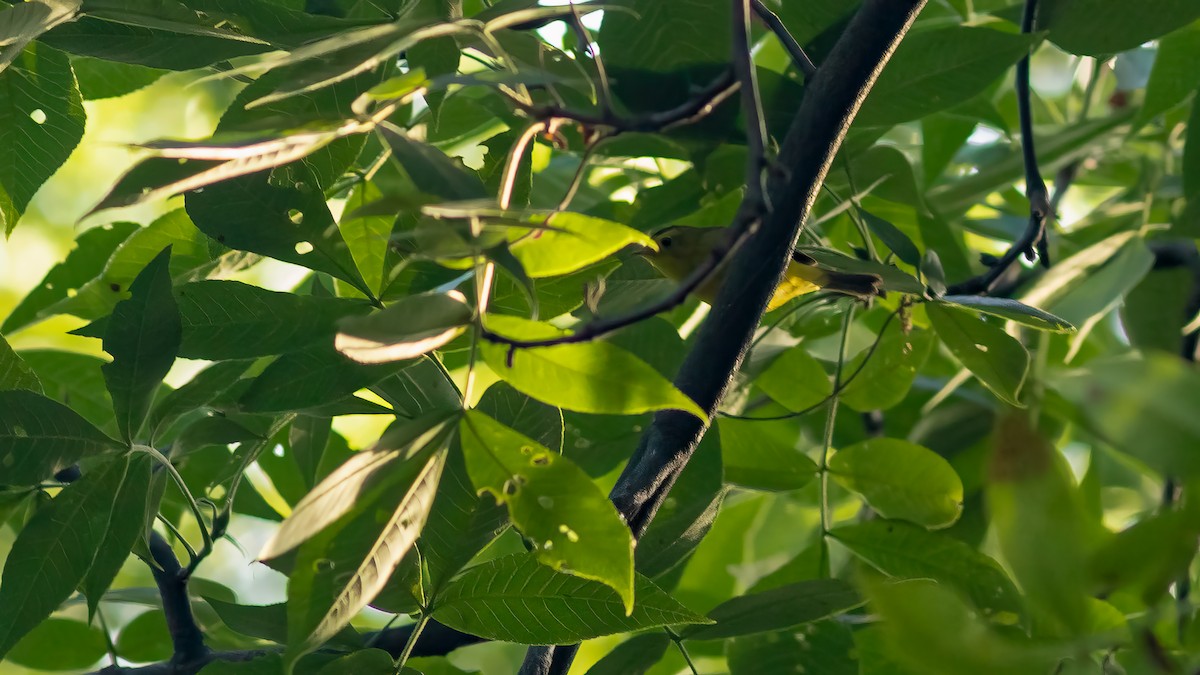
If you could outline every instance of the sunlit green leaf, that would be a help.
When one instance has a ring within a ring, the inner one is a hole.
[[[1024,346],[1006,333],[998,326],[980,319],[968,312],[953,307],[931,304],[926,307],[928,317],[938,335],[959,361],[999,398],[1013,405],[1020,405],[1019,396],[1028,369],[1030,357]]]
[[[885,517],[906,520],[931,528],[947,527],[955,522],[962,511],[963,489],[961,481],[949,462],[927,448],[900,439],[874,438],[839,450],[829,461],[829,473],[843,486],[862,495],[869,505]]]

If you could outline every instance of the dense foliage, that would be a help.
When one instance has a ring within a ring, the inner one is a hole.
[[[1200,519],[1191,487],[1200,474],[1200,376],[1194,366],[1200,294],[1200,4],[1193,0],[638,0],[547,7],[521,0],[0,0],[0,221],[9,233],[83,137],[89,102],[147,88],[170,71],[188,71],[194,97],[237,92],[210,139],[152,141],[129,172],[91,177],[109,187],[69,254],[5,316],[0,334],[0,653],[13,668],[162,673],[561,673],[906,674],[1175,673],[1200,668],[1200,631],[1190,590]],[[878,276],[885,293],[866,302],[822,290],[763,313],[795,245],[827,270]],[[647,260],[667,224],[729,228],[682,282],[664,279]],[[220,554],[286,577],[286,596],[267,606],[239,601]],[[107,356],[20,345],[22,330],[63,314]],[[267,258],[307,270],[286,293],[253,283]],[[370,422],[383,434],[359,448],[338,431]],[[725,282],[710,308],[692,294],[718,272]],[[153,222],[126,222],[129,206],[159,205]],[[267,522],[270,535],[259,550],[240,549]]]

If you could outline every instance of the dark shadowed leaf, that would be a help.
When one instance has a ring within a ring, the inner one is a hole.
[[[859,667],[853,635],[847,626],[834,620],[825,620],[804,626],[796,630],[739,637],[730,642],[726,652],[731,675],[790,675],[794,673],[820,673],[824,675],[859,675]]]
[[[415,358],[441,347],[463,333],[474,315],[463,294],[457,291],[443,293],[431,293],[407,297],[380,311],[364,316],[346,318],[340,321],[334,344],[339,352],[360,363],[383,363]]]
[[[172,294],[168,265],[171,253],[169,247],[156,256],[135,279],[130,287],[131,297],[117,304],[105,333],[103,347],[114,359],[102,368],[107,387],[112,397],[118,425],[125,440],[132,442],[137,435],[149,409],[154,393],[174,362],[181,340],[181,321],[175,299]]]
[[[42,393],[42,387],[39,379],[29,366],[14,352],[6,340],[0,335],[0,390],[24,389],[38,393]]]
[[[119,447],[118,443],[108,437],[70,409],[48,398],[27,390],[0,391],[0,440],[4,449],[0,463],[3,467],[4,482],[13,485],[34,485],[85,457],[98,454]]]
[[[708,615],[714,624],[689,628],[683,634],[687,639],[705,640],[726,638],[775,631],[794,627],[834,616],[863,604],[863,600],[849,584],[835,579],[820,579],[800,582],[734,598],[714,608]]]
[[[1131,49],[1183,26],[1200,17],[1200,7],[1188,0],[1147,0],[1133,4],[1117,0],[1049,0],[1038,7],[1038,28],[1049,31],[1049,39],[1066,51],[1076,54],[1094,56],[1109,55]]]

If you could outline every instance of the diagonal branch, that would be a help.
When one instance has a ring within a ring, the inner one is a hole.
[[[810,80],[818,70],[798,42],[787,29],[780,18],[766,6],[762,0],[752,0],[752,8],[759,19],[775,34],[791,57],[794,63],[803,75],[806,80]]]
[[[766,193],[772,209],[757,232],[749,237],[729,266],[729,274],[676,379],[675,385],[711,415],[715,413],[753,339],[754,332],[787,265],[801,226],[815,201],[831,163],[857,111],[888,59],[924,4],[924,0],[866,0],[812,80],[781,147],[778,172],[773,172]],[[708,422],[679,411],[660,411],[654,419],[612,491],[611,498],[637,538],[643,534],[706,431]],[[530,650],[521,675],[560,675],[568,670],[575,647]]]
[[[1046,221],[1052,210],[1047,188],[1039,169],[1036,154],[1032,118],[1029,77],[1031,53],[1027,53],[1016,66],[1016,88],[1025,174],[1026,194],[1030,204],[1029,220],[1023,235],[983,274],[953,286],[947,290],[947,294],[972,294],[987,295],[993,291],[1001,278],[1023,253],[1031,262],[1041,253],[1041,263],[1045,266],[1050,266],[1045,243],[1045,231]],[[1034,31],[1037,0],[1026,0],[1021,27],[1023,35]]]

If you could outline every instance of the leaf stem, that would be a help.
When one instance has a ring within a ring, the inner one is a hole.
[[[828,465],[829,453],[832,447],[833,435],[838,407],[842,372],[845,360],[850,329],[853,321],[855,310],[855,305],[851,303],[843,318],[842,333],[834,379],[834,391],[829,398],[829,410],[825,426],[819,465],[820,481],[820,516],[822,541],[829,531],[831,522],[829,500],[829,478]]]
[[[155,448],[144,445],[135,445],[134,449],[148,454],[158,462],[164,468],[180,490],[188,506],[196,520],[202,539],[202,545],[199,552],[193,552],[189,546],[190,561],[183,573],[189,577],[198,565],[212,550],[213,541],[206,522],[197,501],[191,493],[186,483],[171,461]]]
[[[683,638],[677,633],[669,627],[663,627],[665,631],[680,653],[693,675],[699,675],[699,671],[691,657],[689,652],[683,642]]]
[[[399,675],[403,670],[407,661],[411,655],[417,641],[427,625],[430,619],[430,615],[427,609],[423,609],[421,615],[416,625],[405,644],[404,648],[396,662],[395,674]]]

